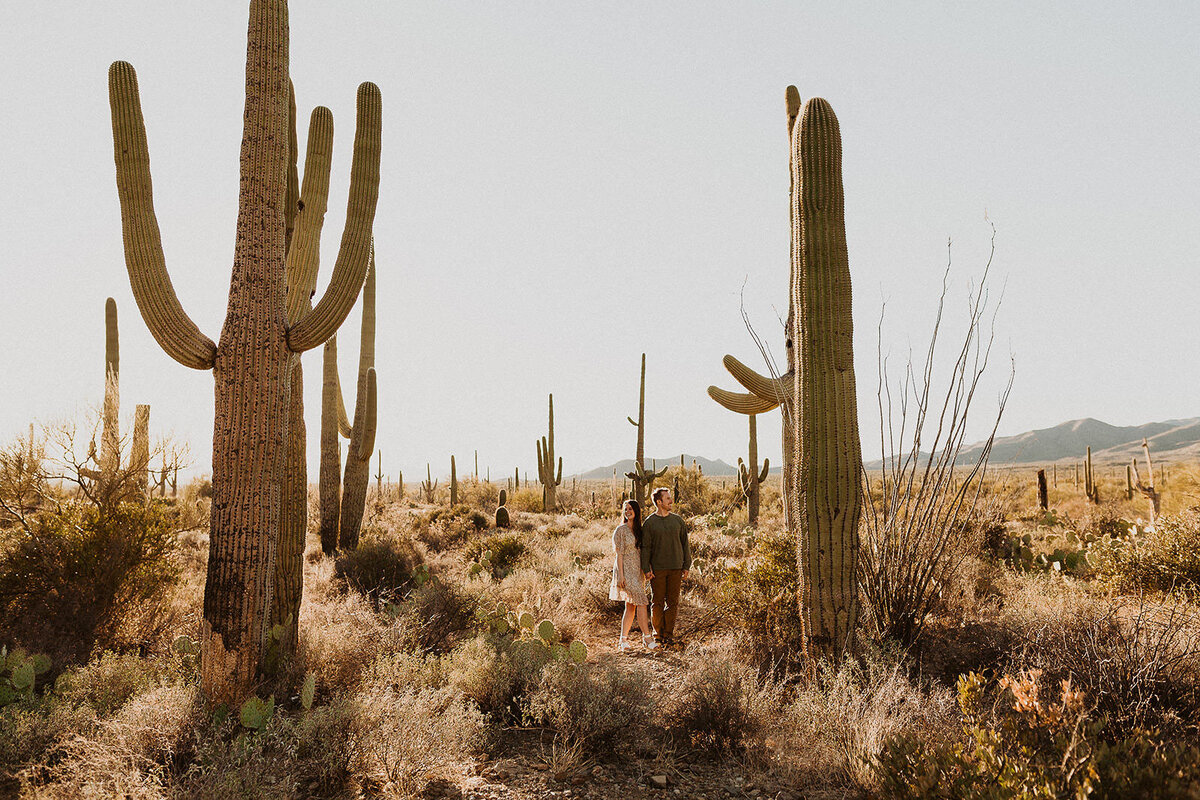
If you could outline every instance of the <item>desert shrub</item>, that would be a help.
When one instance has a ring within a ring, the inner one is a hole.
[[[403,602],[389,606],[389,613],[396,617],[404,645],[423,653],[445,653],[452,649],[463,635],[476,630],[478,602],[476,598],[465,593],[453,585],[435,577],[427,580],[413,590]]]
[[[486,481],[472,478],[468,478],[464,480],[460,480],[458,489],[460,502],[473,508],[486,510],[491,514],[498,504],[499,486]]]
[[[96,645],[108,645],[125,614],[136,605],[160,596],[177,580],[176,533],[156,505],[124,504],[106,514],[90,506],[68,506],[60,513],[42,515],[27,532],[14,533],[14,542],[0,557],[0,635],[50,654],[56,664],[82,661]]]
[[[163,798],[169,786],[182,772],[192,753],[193,733],[203,719],[195,687],[159,687],[134,697],[113,717],[102,721],[90,732],[67,739],[46,767],[30,776],[38,789],[37,796],[51,798],[102,797]]]
[[[543,512],[543,501],[541,487],[536,486],[519,488],[509,493],[506,506],[514,511],[537,512]]]
[[[511,570],[526,551],[526,547],[523,541],[515,535],[504,533],[495,533],[482,540],[473,541],[467,548],[464,555],[470,561],[478,561],[484,553],[490,553],[490,562],[493,570],[499,573],[506,573]]]
[[[737,564],[729,568],[716,592],[715,608],[728,618],[739,637],[739,643],[751,658],[760,665],[790,663],[799,656],[802,646],[802,624],[797,603],[798,581],[794,543],[780,531],[763,531],[756,538],[754,547],[743,564]]]
[[[1107,718],[1109,728],[1120,734],[1151,727],[1173,732],[1186,728],[1194,732],[1200,715],[1200,621],[1196,612],[1183,604],[1158,606],[1142,600],[1111,604],[1075,603],[1064,613],[1019,623],[1024,644],[1017,657],[1019,665],[1045,674],[1049,681],[1071,680],[1072,684],[1092,698],[1098,712]]]
[[[353,755],[351,770],[362,782],[369,796],[412,796],[422,791],[433,779],[450,775],[451,771],[470,762],[479,749],[483,734],[482,714],[452,688],[398,688],[389,683],[369,684],[352,701],[354,715],[349,731]]]
[[[794,699],[783,707],[765,735],[764,749],[769,755],[772,768],[795,782],[841,788],[851,787],[868,796],[878,796],[878,783],[871,766],[890,738],[908,733],[929,744],[943,740],[948,732],[951,702],[948,693],[911,681],[904,666],[876,652],[857,661],[848,661],[836,667],[822,663],[812,678],[798,686]]]
[[[1094,545],[1090,560],[1097,573],[1123,589],[1178,590],[1193,592],[1200,589],[1200,508],[1193,508],[1175,514],[1159,517],[1153,529],[1142,531],[1123,521],[1124,527],[1121,534],[1107,537]]]
[[[339,554],[335,562],[335,576],[349,588],[362,594],[378,609],[381,603],[401,596],[411,584],[414,571],[424,560],[409,540],[376,532],[369,532],[360,541],[359,546],[354,550]]]
[[[1044,697],[1037,672],[1027,672],[999,680],[1000,697],[982,676],[973,673],[960,678],[958,686],[962,725],[961,736],[952,741],[929,743],[909,734],[890,738],[874,769],[885,798],[940,798],[960,800],[1090,797],[1095,798],[1191,798],[1200,793],[1200,749],[1193,744],[1163,741],[1154,734],[1139,730],[1111,741],[1104,741],[1106,719],[1092,717],[1085,694],[1066,681]]]
[[[342,692],[353,691],[359,684],[363,673],[383,651],[401,647],[400,633],[385,615],[376,614],[360,594],[351,593],[329,598],[320,603],[306,602],[301,610],[300,635],[295,671],[300,678],[309,672],[316,673],[319,691]]]
[[[468,506],[460,504],[452,507],[436,509],[419,518],[415,530],[415,536],[434,552],[458,546],[475,534],[488,526],[488,517]]]
[[[648,723],[651,706],[646,680],[640,673],[623,671],[610,664],[575,664],[568,661],[554,661],[547,665],[537,686],[526,698],[526,715],[533,722],[550,728],[569,744],[578,745],[589,753],[602,754],[621,745],[637,746],[636,738]]]
[[[691,664],[680,686],[672,692],[665,716],[667,731],[677,739],[691,746],[708,750],[739,752],[751,741],[761,735],[778,710],[778,698],[769,686],[764,690],[755,671],[726,659],[714,658]]]
[[[170,678],[172,671],[170,665],[162,661],[143,658],[135,654],[124,654],[104,652],[84,666],[75,668],[62,673],[55,683],[55,693],[68,702],[85,704],[93,709],[98,716],[110,716],[133,696],[161,684]]]
[[[34,769],[51,760],[58,745],[74,736],[88,731],[94,723],[95,713],[91,708],[62,701],[51,696],[45,696],[5,706],[0,711],[0,796],[16,796],[17,776],[25,770]]]

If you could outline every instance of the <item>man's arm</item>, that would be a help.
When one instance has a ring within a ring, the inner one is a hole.
[[[654,549],[655,537],[651,526],[643,524],[643,545],[641,549],[641,564],[642,572],[647,574],[651,572],[651,562]]]
[[[687,524],[680,515],[679,519],[680,531],[680,541],[682,546],[683,556],[683,564],[682,568],[684,572],[689,571],[692,563],[692,559],[688,535],[688,528]]]

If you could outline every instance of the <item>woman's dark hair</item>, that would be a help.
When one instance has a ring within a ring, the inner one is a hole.
[[[631,506],[634,512],[634,517],[630,525],[630,527],[633,533],[636,547],[640,550],[643,545],[643,534],[641,522],[641,510],[640,505],[636,500],[630,499],[624,502]]]

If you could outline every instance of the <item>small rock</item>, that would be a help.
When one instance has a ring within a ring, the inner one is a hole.
[[[668,777],[665,775],[655,775],[653,776],[649,776],[648,780],[650,784],[656,788],[666,789],[668,785]]]

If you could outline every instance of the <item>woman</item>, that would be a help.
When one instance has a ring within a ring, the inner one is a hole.
[[[610,599],[625,602],[618,650],[624,652],[630,648],[627,637],[636,617],[643,636],[643,644],[650,649],[658,648],[649,628],[647,609],[648,603],[644,576],[642,572],[640,551],[642,544],[641,512],[639,504],[634,500],[626,500],[622,507],[623,523],[613,531],[613,544],[615,559],[612,581],[610,587]]]

